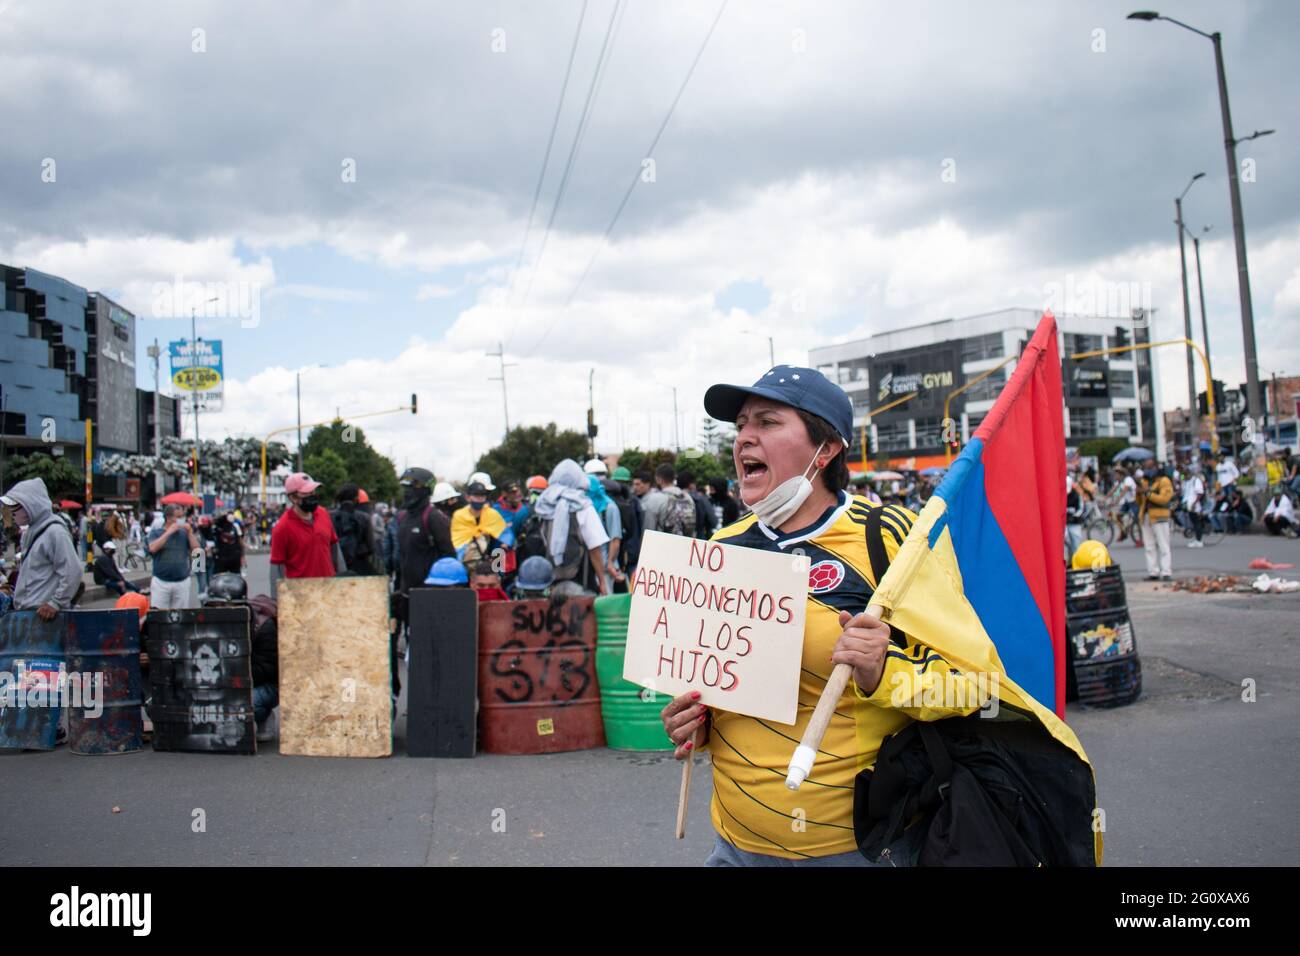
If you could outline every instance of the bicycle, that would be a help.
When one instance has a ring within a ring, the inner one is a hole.
[[[129,570],[141,570],[148,567],[148,557],[143,545],[136,542],[131,542],[126,545],[126,551],[123,563],[125,568]]]

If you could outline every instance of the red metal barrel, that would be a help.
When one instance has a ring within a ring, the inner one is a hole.
[[[483,752],[503,754],[538,754],[604,747],[605,739],[595,667],[596,625],[592,597],[581,598],[483,603],[479,606],[479,741]]]

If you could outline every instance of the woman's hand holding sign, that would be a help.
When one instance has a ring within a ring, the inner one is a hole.
[[[680,760],[685,759],[694,752],[693,738],[696,732],[706,725],[708,714],[707,706],[697,703],[701,695],[698,691],[692,691],[673,699],[664,709],[661,714],[665,730],[675,747],[674,758]]]
[[[864,611],[856,616],[842,610],[839,615],[839,623],[843,630],[833,650],[831,661],[836,664],[846,664],[852,666],[854,680],[863,693],[870,694],[878,687],[883,672],[886,653],[890,646],[890,628],[878,618]]]

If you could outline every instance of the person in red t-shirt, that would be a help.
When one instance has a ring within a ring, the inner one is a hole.
[[[270,562],[273,580],[278,582],[278,578],[333,577],[343,562],[337,546],[338,539],[327,510],[320,507],[315,492],[321,485],[304,473],[293,473],[285,482],[285,491],[290,503],[272,530]]]

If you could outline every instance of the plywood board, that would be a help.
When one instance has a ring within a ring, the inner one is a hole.
[[[387,580],[380,576],[290,579],[280,582],[278,594],[280,753],[294,755],[375,757],[392,754],[392,711]]]

